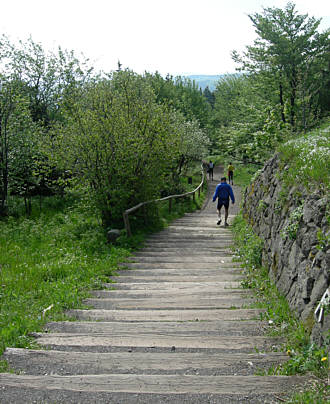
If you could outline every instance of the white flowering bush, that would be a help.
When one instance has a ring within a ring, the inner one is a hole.
[[[289,163],[289,168],[287,173],[285,173],[291,184],[301,184],[309,188],[319,188],[325,191],[329,189],[330,157],[330,125],[328,124],[325,128],[315,131],[296,139],[292,139],[281,146],[280,148],[282,160]]]

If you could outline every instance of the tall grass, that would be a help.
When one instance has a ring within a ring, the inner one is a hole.
[[[95,217],[87,216],[85,211],[77,205],[72,205],[62,199],[48,198],[48,206],[44,206],[45,212],[30,218],[22,217],[16,218],[10,217],[5,221],[0,222],[0,334],[0,353],[8,346],[25,347],[30,345],[29,333],[40,329],[47,319],[57,319],[62,317],[63,310],[80,306],[83,297],[87,295],[87,289],[100,287],[102,281],[106,280],[114,271],[119,260],[123,260],[130,252],[126,249],[107,245],[104,233]]]

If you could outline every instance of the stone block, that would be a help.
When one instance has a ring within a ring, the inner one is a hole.
[[[121,234],[120,230],[116,229],[112,229],[107,232],[107,241],[112,244],[116,242],[116,241],[120,235]]]

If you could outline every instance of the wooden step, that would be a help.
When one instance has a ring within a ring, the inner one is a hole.
[[[120,277],[112,276],[111,279],[117,283],[115,284],[144,283],[148,282],[153,283],[157,282],[161,285],[162,283],[177,282],[183,283],[186,282],[193,283],[191,282],[200,283],[207,282],[205,283],[216,282],[226,282],[230,281],[237,282],[243,279],[242,275],[222,275],[222,274],[203,276],[204,275],[198,276],[192,275],[188,277],[186,274],[182,276],[177,273],[171,275],[163,276],[157,274],[151,275],[146,274],[142,276],[134,275],[130,276],[129,274],[125,275],[121,275]]]
[[[175,276],[199,276],[203,275],[207,280],[209,276],[220,275],[224,277],[227,276],[240,276],[241,272],[242,272],[240,268],[227,267],[217,268],[196,268],[192,269],[176,268],[161,268],[155,265],[155,268],[150,267],[136,268],[130,268],[132,269],[125,268],[121,270],[117,270],[116,273],[117,276]]]
[[[110,287],[118,289],[141,290],[174,290],[181,290],[188,289],[193,292],[196,290],[201,291],[203,290],[206,294],[209,290],[236,289],[241,289],[241,281],[224,281],[210,282],[207,280],[204,282],[188,282],[190,281],[182,282],[175,281],[163,282],[141,282],[117,283],[105,284],[105,287]]]
[[[69,310],[67,315],[80,319],[99,321],[175,321],[179,322],[184,321],[206,321],[229,320],[237,321],[238,320],[253,320],[260,317],[260,313],[264,310],[254,309],[236,309],[232,310],[224,309],[202,310],[195,309],[171,310],[111,310],[94,309],[90,310]]]
[[[68,333],[36,333],[36,342],[43,346],[62,347],[115,347],[154,348],[166,348],[170,349],[174,346],[177,349],[211,349],[229,351],[251,352],[260,351],[270,351],[274,346],[278,348],[282,340],[257,336],[248,337],[246,336],[222,336],[220,339],[219,336],[210,336],[205,333],[190,335],[184,335],[176,333],[164,335],[160,332],[135,334],[129,333],[125,335],[115,336],[109,335],[102,332],[101,334],[93,333],[80,334],[76,333],[72,334]]]
[[[174,269],[187,269],[185,270],[194,269],[208,269],[217,268],[220,272],[221,268],[235,268],[240,269],[236,263],[232,263],[231,259],[223,258],[217,262],[185,262],[184,259],[173,261],[165,261],[164,259],[160,260],[156,258],[152,260],[142,260],[136,259],[137,262],[129,262],[120,264],[119,267],[128,268],[139,268],[143,269],[148,268],[154,268],[167,269],[165,268]]]
[[[282,354],[274,353],[261,354],[229,353],[231,354],[212,352],[178,352],[172,351],[168,353],[142,352],[119,352],[111,353],[54,351],[31,350],[16,348],[7,348],[4,357],[14,369],[33,375],[55,374],[60,375],[87,374],[91,375],[111,373],[130,373],[151,374],[155,372],[159,374],[183,374],[228,375],[232,372],[241,375],[252,375],[256,370],[285,361],[288,357]]]
[[[283,376],[219,376],[165,375],[123,374],[89,375],[62,376],[56,375],[48,376],[20,375],[4,373],[0,375],[0,384],[3,389],[10,387],[30,388],[40,390],[51,390],[87,392],[114,392],[139,393],[172,394],[184,394],[188,393],[197,394],[249,394],[257,389],[258,394],[270,394],[279,393],[285,390],[291,390],[293,386],[297,386],[302,384],[303,378]]]
[[[155,298],[121,298],[114,299],[112,298],[102,298],[104,299],[96,298],[89,298],[84,300],[84,303],[96,309],[169,309],[167,308],[183,309],[216,308],[220,309],[227,308],[239,308],[248,307],[249,303],[252,304],[252,300],[241,298],[221,298],[217,297],[212,299],[208,297],[193,297],[189,300],[186,296],[178,296],[170,298],[171,297]]]
[[[181,297],[186,296],[187,300],[195,298],[205,297],[206,289],[202,287],[198,288],[195,287],[191,289],[168,288],[162,289],[144,289],[139,290],[121,289],[116,290],[112,288],[116,284],[107,284],[112,286],[107,290],[95,290],[90,292],[92,296],[102,298],[113,298],[114,300],[118,298],[135,298],[139,299],[144,298],[157,298],[161,299],[166,298]],[[219,297],[229,299],[230,297],[239,298],[246,298],[249,304],[254,297],[250,289],[227,289],[215,287],[214,288],[208,287],[207,290],[207,295],[211,298]]]
[[[267,322],[245,320],[247,321],[214,321],[201,322],[197,321],[183,322],[125,322],[112,322],[74,321],[54,322],[48,323],[46,328],[47,332],[64,333],[74,334],[75,333],[84,334],[91,333],[103,334],[119,337],[122,335],[140,335],[141,333],[148,334],[154,334],[157,332],[164,335],[172,335],[176,334],[187,335],[198,335],[205,334],[215,336],[262,336],[269,327]]]
[[[183,263],[188,265],[186,266],[190,266],[193,264],[201,264],[206,263],[212,266],[212,264],[227,263],[232,264],[232,254],[223,255],[219,254],[216,256],[201,256],[203,255],[196,256],[186,255],[181,255],[179,250],[175,256],[166,255],[158,256],[158,258],[138,255],[140,256],[130,257],[123,265],[131,262],[146,263],[156,263],[154,262],[161,263]]]

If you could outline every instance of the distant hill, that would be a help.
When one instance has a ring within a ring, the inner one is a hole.
[[[227,76],[236,75],[241,73],[235,73],[233,74],[212,75],[192,75],[184,76],[194,81],[195,81],[198,86],[203,90],[208,86],[210,90],[210,91],[214,91],[219,80]]]

